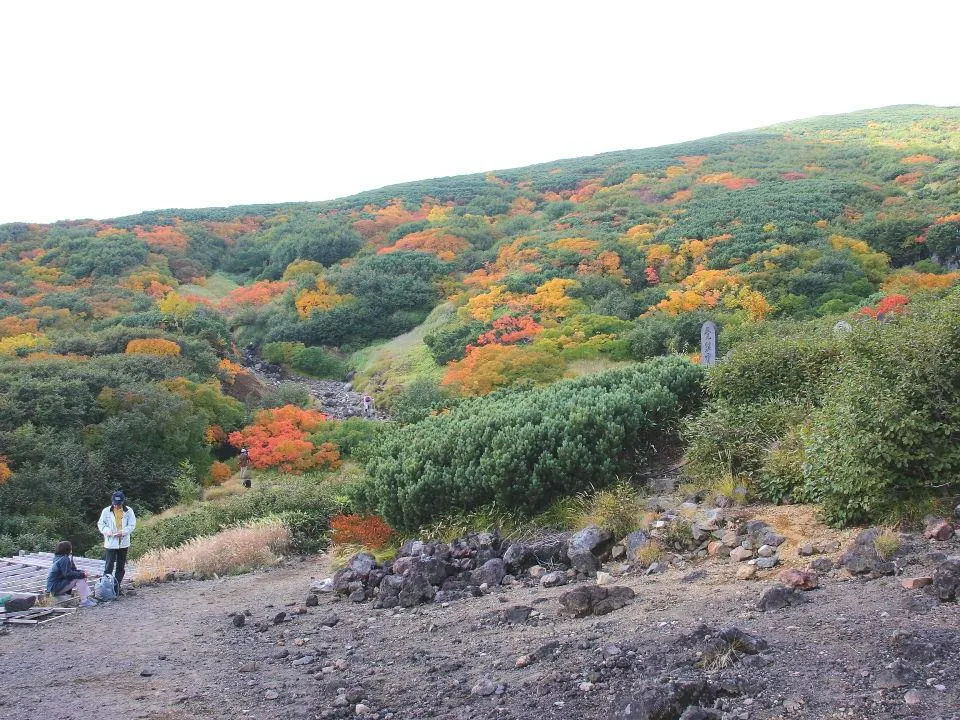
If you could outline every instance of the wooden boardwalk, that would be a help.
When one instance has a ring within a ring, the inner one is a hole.
[[[47,577],[54,558],[53,553],[29,553],[7,558],[0,558],[0,596],[9,593],[23,593],[41,596],[45,594]],[[105,561],[74,556],[74,561],[78,569],[86,571],[92,588],[94,581],[104,574]],[[134,564],[127,562],[124,584],[133,579],[136,573]]]

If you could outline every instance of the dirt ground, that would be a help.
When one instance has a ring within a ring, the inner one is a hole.
[[[769,718],[854,719],[903,718],[954,720],[960,717],[960,609],[956,603],[940,604],[919,590],[904,590],[898,577],[864,581],[833,572],[821,578],[821,588],[804,593],[807,602],[778,611],[759,612],[754,604],[762,590],[775,584],[775,572],[755,581],[735,581],[732,562],[712,559],[656,575],[628,574],[616,580],[637,592],[631,604],[602,617],[559,618],[557,597],[572,586],[545,589],[517,584],[478,598],[405,610],[380,610],[321,594],[318,607],[303,607],[311,580],[329,574],[323,557],[292,561],[274,570],[208,581],[189,581],[139,588],[136,595],[35,628],[16,627],[0,638],[0,717],[8,719],[144,719],[373,717],[387,718],[653,718],[676,720],[685,707],[653,711],[646,701],[658,694],[704,693],[704,705],[719,708],[716,717],[737,720]],[[733,625],[767,642],[770,648],[756,655],[744,655],[724,669],[710,672],[697,665],[708,634]],[[960,554],[957,538],[944,544],[917,539],[905,575],[919,575],[943,554]],[[250,611],[243,627],[236,627],[230,613]],[[504,621],[504,612],[521,606],[513,624]],[[528,666],[516,668],[516,659],[533,654]],[[273,622],[282,610],[288,619]]]

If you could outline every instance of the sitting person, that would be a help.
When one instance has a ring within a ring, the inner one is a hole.
[[[56,547],[54,560],[47,578],[46,588],[47,592],[55,596],[68,595],[75,587],[80,595],[80,607],[92,607],[97,605],[96,600],[91,597],[91,592],[87,582],[87,573],[78,569],[73,561],[72,550],[72,544],[68,541],[61,541]]]

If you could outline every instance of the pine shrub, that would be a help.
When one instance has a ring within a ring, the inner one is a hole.
[[[608,484],[619,474],[627,474],[636,469],[653,449],[652,444],[699,401],[702,369],[674,356],[559,383],[540,389],[518,389],[502,391],[463,402],[450,411],[392,431],[368,466],[369,479],[355,491],[357,504],[381,515],[394,527],[409,531],[453,510],[468,510],[491,503],[530,514],[541,510],[557,497]]]

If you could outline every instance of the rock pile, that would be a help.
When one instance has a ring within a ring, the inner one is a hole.
[[[570,535],[558,535],[531,542],[504,541],[495,533],[473,533],[449,543],[412,540],[404,544],[393,561],[379,565],[371,554],[358,553],[330,579],[311,585],[312,592],[332,592],[359,603],[373,599],[374,608],[410,607],[427,602],[446,602],[482,594],[500,586],[522,581],[549,587],[566,584],[569,580],[590,578],[607,558],[614,538],[609,530],[592,527]],[[603,597],[591,598],[590,607],[599,603],[600,610],[589,610],[601,615],[626,597],[625,588],[602,588]]]

